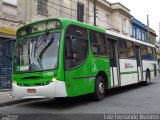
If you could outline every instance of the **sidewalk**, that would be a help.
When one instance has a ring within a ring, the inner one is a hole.
[[[0,107],[2,107],[15,104],[30,101],[27,99],[21,99],[14,97],[12,97],[12,91],[10,90],[0,90]]]

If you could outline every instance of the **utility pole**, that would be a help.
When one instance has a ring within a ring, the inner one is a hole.
[[[60,17],[62,17],[62,0],[60,0]]]
[[[2,8],[3,3],[2,5],[2,0],[0,0],[0,17],[2,14],[2,10],[3,6]]]
[[[159,24],[159,37],[158,46],[160,49],[160,21]]]
[[[149,16],[147,14],[147,26],[148,30],[147,39],[147,43],[151,42],[149,40]]]
[[[94,0],[94,26],[96,26],[96,4],[97,0]]]

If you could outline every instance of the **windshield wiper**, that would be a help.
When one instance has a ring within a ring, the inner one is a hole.
[[[19,49],[17,52],[19,52],[15,54],[14,57],[14,58],[18,56],[17,55],[18,53],[19,57],[21,57],[20,52],[20,49],[23,49],[23,43],[25,39],[26,41],[26,35],[22,38],[21,42],[16,42],[16,48]]]
[[[21,47],[21,49],[24,41],[26,40],[26,35],[22,38],[21,42],[17,42],[18,45],[19,45],[19,47]],[[20,43],[22,43],[20,44]],[[22,45],[21,44],[22,44]]]
[[[34,58],[36,53],[36,52],[39,47],[40,47],[44,40],[46,42],[46,40],[45,40],[48,36],[49,34],[49,30],[48,30],[43,34],[43,37],[42,35],[40,39],[41,42],[38,46],[38,42],[39,40],[37,39],[35,44],[34,53]],[[43,39],[42,40],[42,38],[43,38]]]
[[[42,70],[43,69],[42,62],[42,57],[45,52],[50,46],[54,41],[54,37],[52,37],[50,41],[48,43],[40,53],[38,57],[38,59],[39,57],[38,62],[40,66]]]
[[[48,48],[54,41],[54,37],[52,38],[51,39],[45,48],[40,52],[39,56],[41,59],[43,55]]]

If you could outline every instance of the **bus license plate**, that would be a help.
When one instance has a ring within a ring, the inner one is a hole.
[[[36,93],[36,89],[27,89],[27,93]]]

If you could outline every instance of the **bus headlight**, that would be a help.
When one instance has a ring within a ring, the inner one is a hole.
[[[17,85],[17,82],[15,81],[12,82]]]
[[[55,82],[57,80],[54,78],[53,77],[52,82]]]

